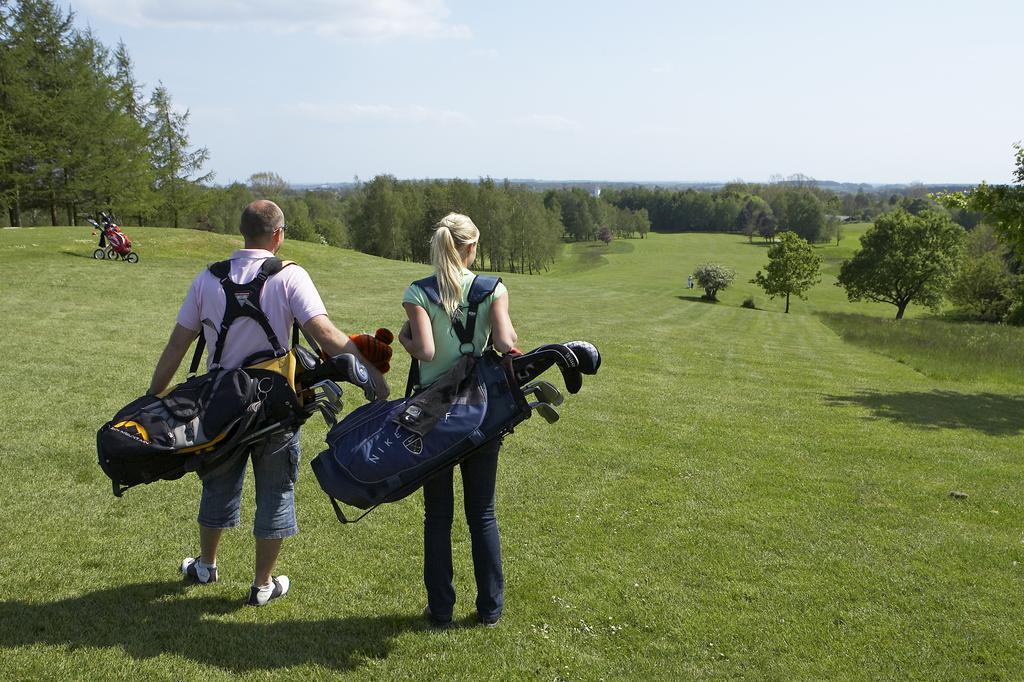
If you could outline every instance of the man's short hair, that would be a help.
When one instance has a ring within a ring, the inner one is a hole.
[[[284,224],[283,212],[274,202],[267,200],[259,200],[251,203],[243,210],[240,221],[239,230],[241,234],[247,238],[254,238],[258,239],[272,234]]]

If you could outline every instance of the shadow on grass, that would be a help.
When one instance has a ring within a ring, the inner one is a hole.
[[[717,304],[721,301],[714,301],[706,299],[702,296],[696,295],[678,295],[677,298],[684,301],[695,302],[710,304]]]
[[[66,250],[63,250],[59,252],[61,255],[77,257],[86,258],[92,260],[100,260],[94,258],[91,251],[88,254],[84,253]]]
[[[120,648],[135,659],[153,658],[168,653],[236,673],[272,670],[311,663],[340,671],[354,670],[368,659],[385,659],[391,650],[391,640],[404,631],[428,629],[422,617],[397,614],[309,621],[230,622],[219,618],[244,608],[240,600],[214,596],[195,597],[185,593],[204,588],[171,581],[120,586],[50,603],[0,602],[0,649],[44,644],[50,646]]]
[[[886,419],[921,428],[972,429],[992,436],[1017,435],[1024,432],[1024,397],[1011,396],[990,393],[970,394],[937,390],[929,392],[882,393],[869,391],[847,396],[825,395],[825,401],[835,406],[858,405],[871,409],[875,418]]]

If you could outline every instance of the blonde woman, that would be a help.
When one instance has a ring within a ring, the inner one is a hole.
[[[468,291],[475,276],[469,269],[476,259],[480,233],[470,217],[452,212],[437,223],[431,239],[431,258],[437,280],[441,304],[434,303],[419,286],[411,285],[404,294],[403,303],[408,319],[398,338],[412,357],[420,361],[419,388],[425,387],[447,372],[468,348],[462,347],[453,326],[453,320],[466,321]],[[459,465],[463,481],[465,513],[470,532],[477,592],[476,605],[478,622],[489,627],[496,625],[502,613],[504,585],[499,530],[495,513],[495,487],[498,456],[501,440],[485,446]],[[453,468],[435,475],[424,485],[424,576],[428,605],[425,614],[433,626],[442,628],[452,625],[454,599],[451,532],[454,515]],[[509,316],[508,292],[502,283],[478,308],[472,352],[479,357],[490,337],[495,348],[504,353],[511,351],[518,339]]]

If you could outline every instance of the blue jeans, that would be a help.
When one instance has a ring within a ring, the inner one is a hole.
[[[500,616],[503,608],[504,579],[503,574],[499,530],[495,514],[495,488],[498,457],[501,440],[485,446],[459,465],[463,480],[465,513],[470,532],[473,562],[477,591],[476,605],[478,614],[485,619]],[[456,598],[453,583],[451,532],[454,515],[453,469],[448,469],[432,477],[424,486],[424,579],[430,611],[434,619],[443,621],[451,618]]]
[[[255,481],[256,510],[253,531],[255,537],[261,539],[278,539],[292,536],[298,532],[295,510],[294,487],[297,480],[300,455],[298,433],[287,432],[252,446],[248,452],[237,456],[224,466],[203,478],[203,490],[199,508],[198,523],[202,527],[223,529],[237,527],[240,522],[240,506],[247,461],[251,456]]]

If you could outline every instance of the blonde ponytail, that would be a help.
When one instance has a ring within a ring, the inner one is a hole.
[[[462,274],[464,263],[469,247],[479,241],[479,230],[468,216],[450,212],[436,224],[430,243],[431,261],[434,267],[442,304],[449,318],[454,320],[461,300],[462,292]]]

